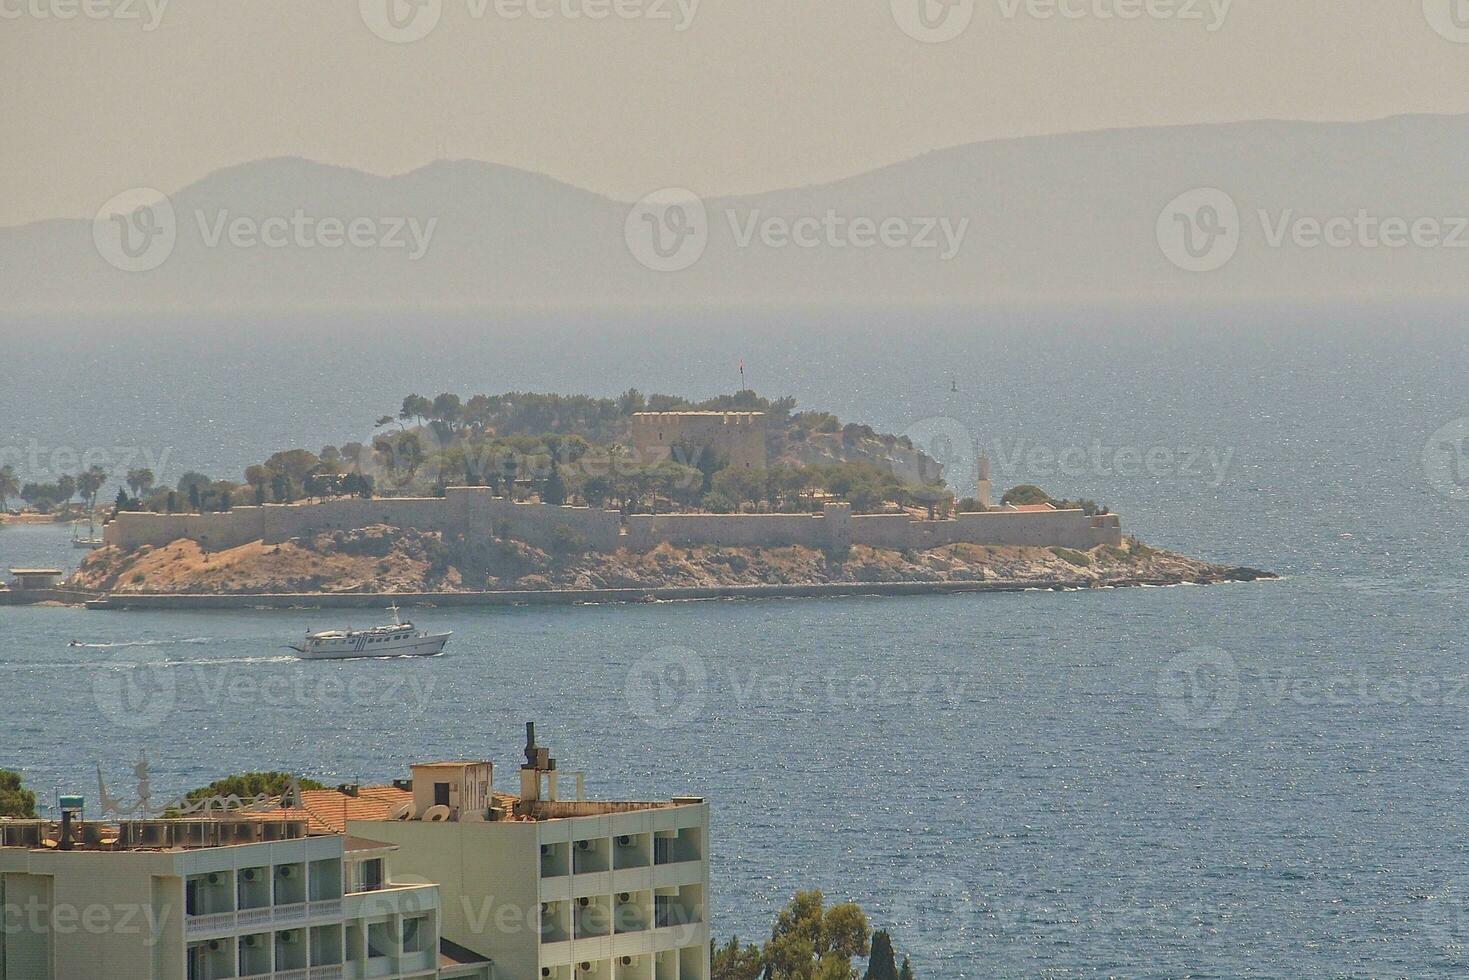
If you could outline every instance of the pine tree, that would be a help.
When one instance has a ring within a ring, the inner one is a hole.
[[[905,955],[899,976],[899,980],[914,980],[914,974],[908,957]]]
[[[549,473],[542,494],[544,503],[554,506],[563,506],[566,501],[566,487],[559,471],[559,467],[553,459]]]
[[[900,980],[890,934],[882,929],[873,934],[868,967],[863,980]]]

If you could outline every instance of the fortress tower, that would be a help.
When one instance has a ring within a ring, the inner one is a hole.
[[[767,461],[766,444],[767,416],[760,412],[667,412],[663,413],[636,413],[631,420],[632,444],[639,462],[650,464],[670,459],[674,447],[682,443],[712,451],[729,460],[730,466],[741,469],[765,469]],[[692,460],[679,460],[691,465]]]
[[[989,461],[987,455],[980,455],[977,461],[977,468],[976,501],[987,510],[993,506],[991,489]]]

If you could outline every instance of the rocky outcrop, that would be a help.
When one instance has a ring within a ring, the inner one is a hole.
[[[1046,581],[1073,587],[1250,581],[1272,575],[1252,569],[1233,569],[1132,543],[1119,548],[1105,546],[1086,551],[959,544],[922,551],[901,552],[857,546],[840,555],[796,546],[764,549],[660,546],[646,552],[552,553],[514,540],[447,538],[438,533],[379,525],[351,531],[333,531],[271,545],[256,542],[210,553],[188,539],[128,552],[109,547],[89,554],[72,580],[73,587],[114,594],[400,593],[748,586],[861,583]]]

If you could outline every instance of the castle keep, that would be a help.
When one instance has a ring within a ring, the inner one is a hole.
[[[735,412],[692,411],[635,413],[631,420],[632,443],[638,461],[649,464],[670,460],[674,446],[681,444],[711,451],[728,460],[730,465],[738,469],[764,469],[766,465],[767,416],[760,412]],[[693,459],[674,460],[692,465]]]

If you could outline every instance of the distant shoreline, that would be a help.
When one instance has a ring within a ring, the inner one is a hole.
[[[416,593],[188,594],[113,594],[87,602],[86,608],[104,610],[197,610],[212,609],[383,608],[389,605],[431,607],[488,607],[642,603],[646,602],[743,599],[850,597],[879,597],[1044,591],[1089,591],[1095,589],[1209,585],[1279,579],[1276,574],[1249,569],[1232,569],[1221,575],[1193,578],[1135,578],[1086,587],[1062,580],[823,583],[710,587],[630,588],[581,590],[571,589],[513,591]]]

